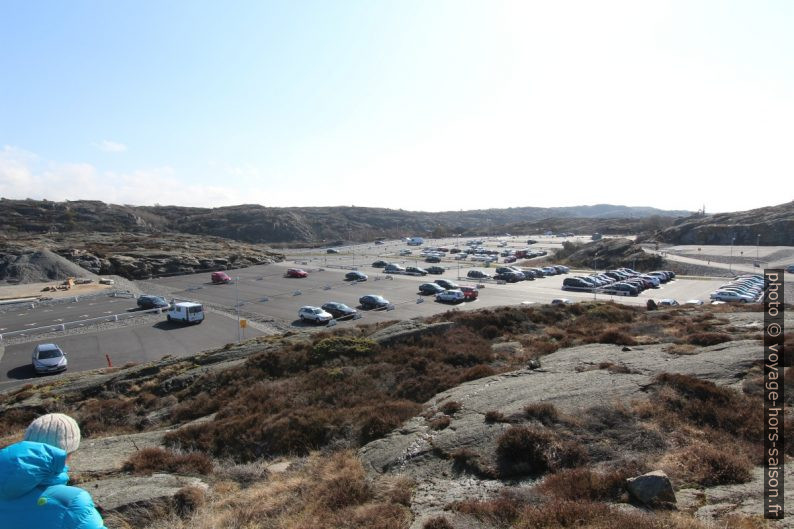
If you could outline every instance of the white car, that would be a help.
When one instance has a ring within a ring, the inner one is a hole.
[[[460,290],[454,289],[452,290],[446,290],[437,294],[436,295],[436,301],[443,302],[456,303],[464,301],[465,297],[464,293]]]
[[[329,321],[334,318],[331,314],[319,307],[309,306],[303,306],[298,311],[298,316],[301,321],[312,321],[316,323],[324,323]]]
[[[400,257],[401,256],[405,256],[413,254],[412,253],[412,251],[408,249],[404,249],[399,252]]]
[[[51,343],[37,345],[34,349],[32,356],[32,364],[36,374],[56,373],[67,369],[67,360],[65,354],[58,345]]]
[[[570,304],[574,303],[569,299],[565,298],[556,298],[551,301],[552,306],[553,305],[563,305]]]
[[[689,305],[703,305],[704,303],[702,300],[698,299],[689,299],[691,300],[687,300],[684,304]]]
[[[679,303],[674,299],[661,299],[658,303],[659,306],[679,306]]]
[[[737,302],[747,303],[748,302],[753,302],[756,300],[752,296],[733,291],[718,290],[711,294],[711,299],[716,301]]]

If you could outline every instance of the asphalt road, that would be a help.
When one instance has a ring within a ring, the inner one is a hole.
[[[99,297],[75,302],[63,302],[55,304],[35,304],[33,309],[30,304],[21,304],[16,307],[0,312],[0,334],[7,332],[60,324],[66,322],[96,318],[112,315],[137,311],[135,299],[116,297]]]
[[[129,362],[139,363],[159,359],[168,354],[182,356],[219,347],[237,340],[237,320],[227,315],[209,311],[201,324],[186,326],[165,321],[165,317],[154,323],[149,322],[145,325],[106,329],[80,334],[68,334],[57,339],[49,338],[6,346],[0,362],[0,391],[17,381],[35,377],[31,364],[31,352],[38,343],[57,342],[67,354],[70,372],[93,369],[107,366],[105,355],[109,355],[114,366],[119,366]],[[250,327],[245,330],[245,338],[260,336],[262,332]]]

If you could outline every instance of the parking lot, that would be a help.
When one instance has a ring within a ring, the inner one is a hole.
[[[409,247],[402,241],[386,241],[382,244],[366,244],[337,248],[338,253],[326,253],[326,249],[288,251],[286,262],[228,271],[233,283],[212,285],[209,272],[140,282],[142,292],[156,287],[174,299],[199,301],[211,308],[204,323],[186,327],[168,324],[163,317],[141,324],[128,324],[124,326],[100,325],[80,333],[39,339],[34,335],[26,342],[7,345],[0,359],[0,390],[6,384],[32,377],[30,354],[35,344],[53,340],[69,353],[70,372],[106,366],[106,353],[116,365],[158,359],[167,354],[186,355],[224,345],[237,339],[236,309],[255,320],[276,322],[298,328],[314,326],[298,321],[297,308],[306,305],[318,306],[333,300],[357,308],[359,297],[377,293],[392,302],[388,310],[361,311],[362,319],[337,322],[342,326],[431,315],[449,310],[468,310],[505,305],[547,303],[556,298],[567,298],[573,301],[599,299],[644,306],[648,299],[674,298],[681,302],[693,298],[707,301],[710,292],[720,284],[718,279],[679,279],[632,297],[561,291],[562,282],[566,274],[507,284],[469,279],[465,276],[472,268],[492,274],[496,265],[453,259],[451,254],[438,263],[446,269],[442,275],[415,276],[388,274],[370,265],[377,259],[420,267],[430,266],[418,254],[421,248]],[[109,314],[135,312],[135,299],[96,297],[77,302],[42,305],[32,309],[23,305],[0,312],[0,333]],[[436,302],[433,296],[418,295],[418,285],[440,278],[455,281],[461,285],[480,286],[478,299],[453,305]],[[500,248],[526,248],[526,238],[487,240],[486,245]],[[533,247],[551,250],[563,244],[560,239],[541,237]],[[366,282],[346,282],[345,273],[356,268],[370,276]],[[424,246],[456,246],[462,243],[454,238],[426,242]],[[287,268],[301,268],[309,272],[306,278],[284,277]],[[246,338],[263,333],[248,326]],[[407,256],[398,255],[408,247],[413,253]]]

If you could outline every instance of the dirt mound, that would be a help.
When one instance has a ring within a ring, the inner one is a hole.
[[[17,252],[0,253],[0,279],[10,283],[34,283],[65,279],[69,277],[96,279],[95,275],[74,263],[47,249],[37,249],[27,248]]]

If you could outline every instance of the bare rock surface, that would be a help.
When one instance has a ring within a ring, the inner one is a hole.
[[[627,480],[627,489],[633,498],[646,505],[651,506],[661,502],[670,503],[676,503],[676,498],[672,483],[667,475],[662,470],[656,470]]]
[[[455,325],[454,322],[441,322],[429,324],[424,323],[418,320],[404,320],[383,329],[381,329],[369,336],[369,338],[383,345],[398,342],[416,336],[442,332]]]
[[[520,413],[527,404],[542,402],[552,403],[560,412],[574,414],[598,405],[629,402],[643,393],[655,375],[663,372],[688,374],[723,386],[740,384],[743,376],[760,356],[762,344],[756,341],[738,341],[702,348],[695,354],[684,356],[664,352],[670,344],[658,344],[625,348],[613,345],[595,344],[561,350],[543,358],[543,367],[535,370],[521,370],[468,382],[439,394],[428,402],[428,414],[440,414],[439,407],[448,401],[458,402],[462,408],[452,416],[448,427],[439,431],[434,430],[424,416],[414,417],[386,437],[372,442],[360,449],[359,454],[368,471],[376,473],[404,473],[422,483],[412,507],[418,519],[424,518],[429,510],[437,509],[450,490],[458,491],[457,500],[473,497],[487,497],[500,487],[501,482],[475,479],[455,471],[448,455],[458,449],[465,448],[481,454],[494,453],[497,437],[511,425],[502,423],[485,423],[484,416],[487,411],[498,411],[507,416]],[[611,372],[597,367],[604,363],[625,366],[624,372]]]
[[[188,486],[195,486],[206,490],[209,486],[199,478],[172,475],[168,474],[154,474],[150,476],[122,476],[83,483],[79,485],[91,494],[97,507],[104,511],[122,510],[126,507],[133,506],[142,506],[158,500],[171,498],[182,488]]]
[[[753,516],[763,515],[763,489],[764,471],[763,467],[758,467],[753,470],[751,481],[741,484],[720,486],[703,489],[682,489],[677,492],[679,510],[690,512],[700,519],[707,522],[713,521],[716,517],[731,513],[738,513]],[[794,528],[794,518],[787,515],[784,520],[772,523],[769,527]],[[785,467],[785,482],[790,483],[794,480],[794,467],[788,463]],[[786,505],[791,505],[794,500],[794,490],[787,486],[784,497]]]
[[[78,452],[74,452],[70,459],[70,470],[81,475],[100,474],[120,471],[125,461],[137,451],[144,448],[159,446],[161,443],[166,431],[154,431],[141,433],[93,439],[82,439]]]

